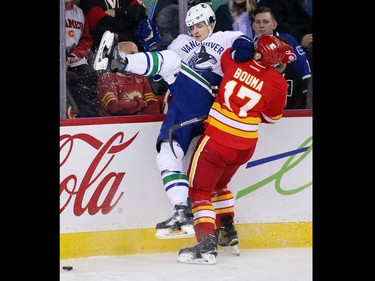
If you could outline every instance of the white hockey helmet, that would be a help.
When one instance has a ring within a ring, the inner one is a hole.
[[[215,14],[211,7],[208,3],[200,3],[190,8],[187,13],[185,20],[185,22],[187,26],[188,27],[192,26],[200,22],[205,22],[209,27],[211,23],[215,23],[216,19]]]

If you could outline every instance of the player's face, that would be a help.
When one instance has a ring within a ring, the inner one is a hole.
[[[189,27],[191,35],[193,36],[196,41],[202,41],[208,37],[210,32],[210,27],[204,22],[201,22]]]
[[[267,13],[259,13],[255,15],[252,25],[255,35],[264,34],[268,34],[272,35],[273,34],[273,30],[277,28],[277,23],[272,17],[270,13],[266,12]]]

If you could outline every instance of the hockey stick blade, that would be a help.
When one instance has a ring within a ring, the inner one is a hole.
[[[199,122],[203,121],[207,118],[207,114],[203,116],[194,118],[191,119],[178,124],[173,125],[169,130],[169,144],[173,153],[177,159],[177,156],[174,150],[173,145],[173,137],[174,131],[183,127],[189,125]]]

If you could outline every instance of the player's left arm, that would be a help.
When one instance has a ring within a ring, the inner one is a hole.
[[[274,124],[278,122],[282,118],[286,104],[287,98],[288,85],[285,79],[278,73],[272,78],[273,87],[271,89],[272,93],[266,98],[268,98],[265,109],[262,111],[261,116],[262,123],[270,124]]]

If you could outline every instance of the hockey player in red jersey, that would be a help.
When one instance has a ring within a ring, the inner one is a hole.
[[[205,122],[205,131],[198,141],[194,154],[191,160],[188,173],[189,187],[189,196],[192,201],[192,212],[194,216],[194,228],[198,245],[179,250],[177,261],[184,263],[216,264],[217,246],[237,247],[238,242],[238,236],[233,224],[234,212],[234,198],[228,187],[229,182],[240,166],[249,161],[254,153],[258,139],[258,128],[260,123],[274,124],[282,117],[287,98],[288,84],[279,72],[274,69],[278,64],[294,61],[296,56],[293,52],[293,48],[272,35],[263,34],[256,38],[254,43],[255,51],[252,61],[236,62],[230,57],[230,48],[224,52],[221,59],[221,63],[224,74],[217,96],[209,112],[208,118]]]

